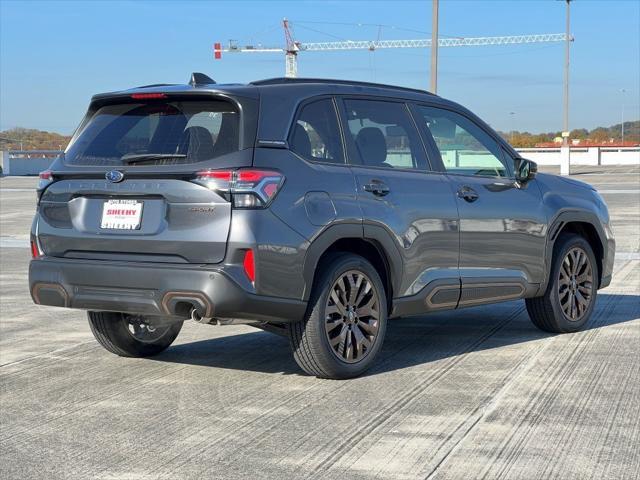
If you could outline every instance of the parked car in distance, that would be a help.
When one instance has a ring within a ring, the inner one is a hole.
[[[606,205],[594,188],[575,180],[537,173],[536,164],[520,157],[495,131],[466,108],[425,91],[369,83],[335,80],[278,78],[245,84],[220,85],[202,74],[194,74],[188,85],[155,85],[95,96],[64,154],[41,174],[37,209],[31,233],[30,292],[37,304],[88,310],[89,324],[96,338],[107,350],[122,356],[142,357],[158,354],[172,344],[186,319],[217,324],[245,323],[288,336],[296,363],[308,374],[333,379],[354,377],[369,369],[380,351],[389,318],[522,299],[535,326],[556,333],[580,330],[593,312],[598,290],[611,282],[615,245]]]

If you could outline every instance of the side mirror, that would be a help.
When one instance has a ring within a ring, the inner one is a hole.
[[[525,183],[533,179],[537,172],[537,164],[533,161],[522,158],[516,158],[514,163],[515,169],[515,177],[518,182]]]

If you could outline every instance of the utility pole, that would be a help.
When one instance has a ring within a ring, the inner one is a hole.
[[[438,5],[438,0],[432,0],[432,31],[431,52],[430,81],[430,91],[435,94],[437,93],[437,79],[438,57]]]
[[[569,77],[570,55],[570,43],[571,39],[570,30],[570,4],[571,0],[566,0],[566,25],[564,73],[563,118],[562,144],[561,155],[561,175],[570,175],[570,160],[569,131]]]
[[[625,89],[619,89],[622,94],[622,114],[621,135],[621,141],[623,147],[624,145],[624,129],[625,131],[624,118],[625,99],[624,95],[626,91]]]
[[[511,122],[511,126],[510,143],[513,145],[514,132],[515,128],[514,117],[516,113],[517,112],[510,111],[512,112],[509,112]]]

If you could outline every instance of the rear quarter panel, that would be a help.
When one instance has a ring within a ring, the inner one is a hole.
[[[287,275],[281,275],[282,262],[288,262],[288,258],[306,257],[309,247],[325,232],[334,227],[340,227],[342,231],[362,238],[362,218],[356,195],[355,182],[350,168],[345,164],[329,164],[308,162],[289,150],[274,148],[255,148],[254,167],[280,170],[285,176],[285,182],[270,208],[271,212],[296,235],[286,235],[283,243],[266,245],[261,238],[256,238],[258,243],[259,265],[265,277],[269,277],[270,286],[262,286],[264,294],[286,296],[290,298],[302,298],[308,296],[313,276],[304,270],[305,260],[292,264]]]

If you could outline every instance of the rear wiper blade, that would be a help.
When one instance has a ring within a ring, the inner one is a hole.
[[[187,154],[175,154],[153,153],[146,153],[142,154],[127,154],[121,157],[121,161],[127,164],[132,164],[134,163],[152,160],[177,159],[181,159],[186,158]]]

